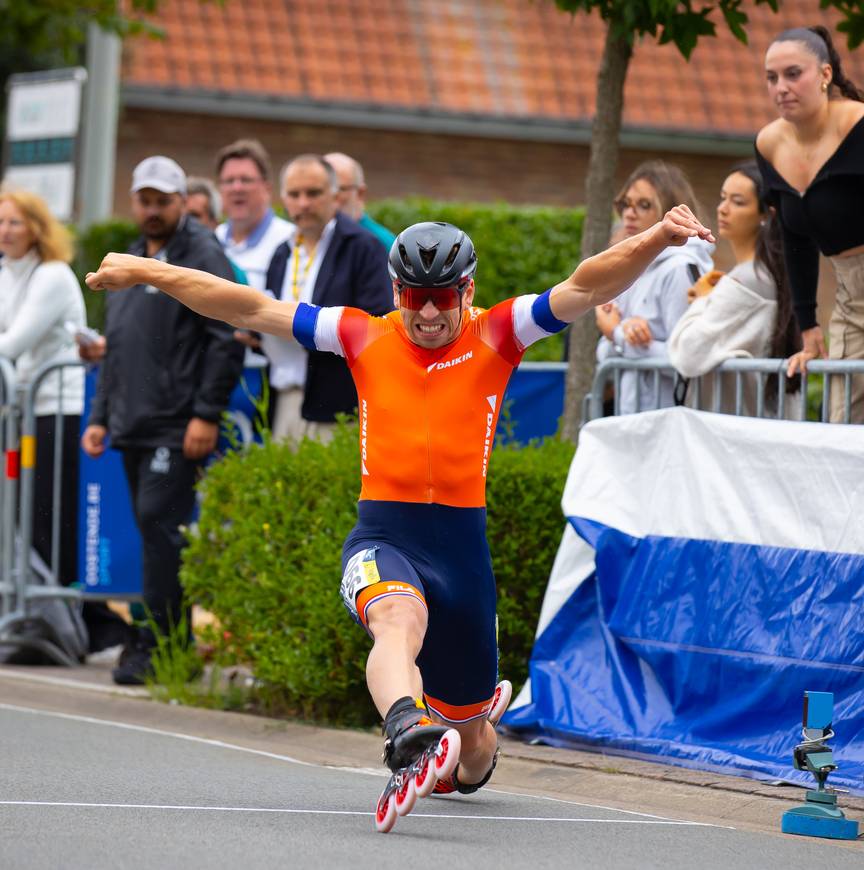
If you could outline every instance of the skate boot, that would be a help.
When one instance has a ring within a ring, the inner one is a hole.
[[[500,751],[496,748],[491,767],[484,778],[478,783],[467,785],[460,784],[457,777],[458,769],[458,764],[449,778],[439,778],[433,789],[433,794],[451,794],[455,792],[463,794],[470,794],[475,792],[489,781],[497,763]],[[493,727],[497,725],[510,703],[512,695],[512,684],[507,680],[502,680],[496,686],[491,706],[487,714],[487,719]]]
[[[378,800],[376,808],[376,827],[381,833],[392,829],[398,815],[407,815],[414,807],[417,797],[427,797],[439,777],[449,777],[458,762],[461,741],[458,732],[433,722],[422,700],[406,697],[394,703],[387,715],[384,725],[385,741],[384,760],[393,773]]]

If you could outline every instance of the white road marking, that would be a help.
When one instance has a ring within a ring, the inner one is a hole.
[[[289,756],[207,738],[145,726],[74,714],[43,710],[0,702],[0,710],[51,717],[97,725],[112,726],[121,729],[174,738],[204,745],[241,752],[307,767],[382,777],[388,776],[389,772],[370,769],[321,764],[305,761]],[[571,806],[613,812],[640,817],[646,823],[727,828],[735,831],[733,827],[677,819],[602,805],[596,805],[547,796],[489,788],[489,792],[561,803]],[[350,815],[369,815],[363,812],[276,809],[268,810],[261,809],[254,811],[294,813],[315,812]],[[132,806],[120,804],[64,804],[45,802],[29,802],[34,805],[57,806]],[[434,818],[470,818],[483,819],[510,818],[504,817],[421,814]],[[596,821],[606,823],[625,823],[632,820],[590,820],[576,819],[575,821]],[[188,807],[185,809],[220,809],[205,807]],[[234,808],[234,811],[248,811],[241,808]],[[14,802],[24,806],[28,802]],[[0,805],[9,804],[0,800]],[[149,808],[146,804],[139,808]],[[562,821],[553,817],[552,821]],[[231,811],[230,807],[223,810]]]
[[[150,694],[146,688],[138,687],[107,686],[102,684],[54,676],[10,670],[5,668],[0,668],[0,679],[7,678],[77,689],[85,689],[89,691],[96,691],[104,694],[119,695],[128,697],[149,698]]]
[[[163,805],[104,803],[35,801],[10,801],[0,800],[0,806],[88,808],[101,809],[124,809],[170,811],[188,811],[291,814],[331,815],[340,816],[374,816],[375,812],[286,808],[177,805]],[[411,818],[421,818],[500,821],[515,822],[562,822],[596,824],[640,825],[657,826],[661,825],[720,828],[734,830],[732,827],[691,821],[648,819],[613,819],[476,815],[413,812]]]
[[[121,729],[156,735],[169,737],[215,747],[234,750],[308,767],[319,767],[326,766],[304,761],[288,756],[228,743],[222,741],[149,727],[79,715],[63,713],[0,703],[0,708],[16,712],[47,716],[85,723],[116,727]]]

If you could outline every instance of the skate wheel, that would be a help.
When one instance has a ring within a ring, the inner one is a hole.
[[[422,764],[413,777],[413,786],[417,797],[422,798],[428,797],[432,792],[435,786],[437,779],[435,774],[432,756],[424,755]]]
[[[461,747],[461,739],[458,731],[449,728],[440,739],[436,750],[434,764],[434,772],[437,779],[446,779],[452,774],[458,764]]]
[[[487,719],[493,726],[497,725],[510,703],[512,696],[512,684],[507,680],[503,680],[496,685],[491,707],[487,715]]]
[[[375,823],[377,831],[383,833],[389,832],[393,827],[397,819],[397,815],[394,794],[385,792],[379,798],[376,808],[375,819]]]
[[[396,813],[400,816],[405,816],[409,814],[416,804],[417,796],[414,786],[412,776],[406,775],[403,785],[398,788],[393,796]]]

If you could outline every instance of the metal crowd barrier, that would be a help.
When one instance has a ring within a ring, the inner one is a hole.
[[[707,374],[690,380],[689,388],[694,390],[692,406],[702,410],[719,411],[723,406],[724,374],[734,374],[734,415],[764,417],[768,413],[768,377],[776,375],[776,404],[771,406],[771,417],[785,418],[790,401],[800,402],[798,417],[802,421],[807,419],[808,378],[812,375],[823,375],[821,421],[829,422],[832,381],[839,377],[843,377],[844,405],[844,423],[851,423],[852,387],[852,375],[864,376],[864,360],[814,360],[808,363],[808,372],[801,377],[800,395],[794,400],[786,391],[786,361],[779,359],[729,359]],[[614,414],[620,414],[621,376],[626,371],[653,372],[652,390],[655,408],[661,407],[661,375],[681,378],[668,361],[654,360],[631,360],[618,357],[605,360],[597,367],[591,391],[583,401],[583,423],[603,416],[603,398],[606,386],[611,381],[614,386],[615,403]],[[745,376],[756,375],[756,413],[748,414],[744,407]],[[703,407],[703,385],[712,379],[713,393],[711,407]],[[640,384],[636,378],[636,403],[640,404]]]
[[[18,418],[16,400],[16,381],[14,368],[7,359],[0,357],[0,448],[3,466],[0,478],[0,619],[14,608],[16,587],[13,578],[15,530],[15,520],[17,504],[18,460]]]
[[[73,367],[80,368],[85,365],[77,360],[49,362],[39,368],[28,385],[18,388],[13,368],[8,359],[0,357],[0,379],[2,394],[3,447],[5,459],[5,472],[0,493],[2,520],[0,531],[0,646],[37,649],[59,664],[74,666],[78,663],[63,649],[51,640],[53,629],[39,631],[39,622],[44,620],[37,602],[64,600],[81,601],[79,589],[60,586],[56,576],[60,553],[60,528],[62,520],[61,486],[63,469],[62,448],[64,417],[59,409],[55,416],[52,536],[51,557],[44,583],[35,583],[31,563],[36,453],[36,425],[35,402],[39,387],[55,371],[59,382],[58,408],[62,408],[63,390],[62,369]]]

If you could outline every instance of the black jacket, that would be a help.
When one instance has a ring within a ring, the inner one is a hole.
[[[338,212],[332,238],[318,273],[311,300],[313,304],[326,307],[347,306],[362,309],[374,315],[383,315],[393,309],[392,288],[387,266],[387,252],[377,238],[345,215]],[[348,368],[343,358],[327,353],[310,351],[302,412],[303,419],[318,422],[333,422],[337,413],[353,414],[357,407],[357,393]],[[266,287],[279,299],[292,248],[285,241],[275,251],[267,272]]]
[[[192,417],[218,422],[243,368],[244,348],[234,340],[232,327],[200,315],[152,287],[139,285],[108,295],[106,303],[106,358],[102,362],[88,423],[107,426],[114,447],[181,447],[187,424]],[[183,219],[165,249],[167,262],[201,270],[233,281],[233,270],[213,233],[192,218]],[[128,251],[139,256],[147,255],[143,236]]]

